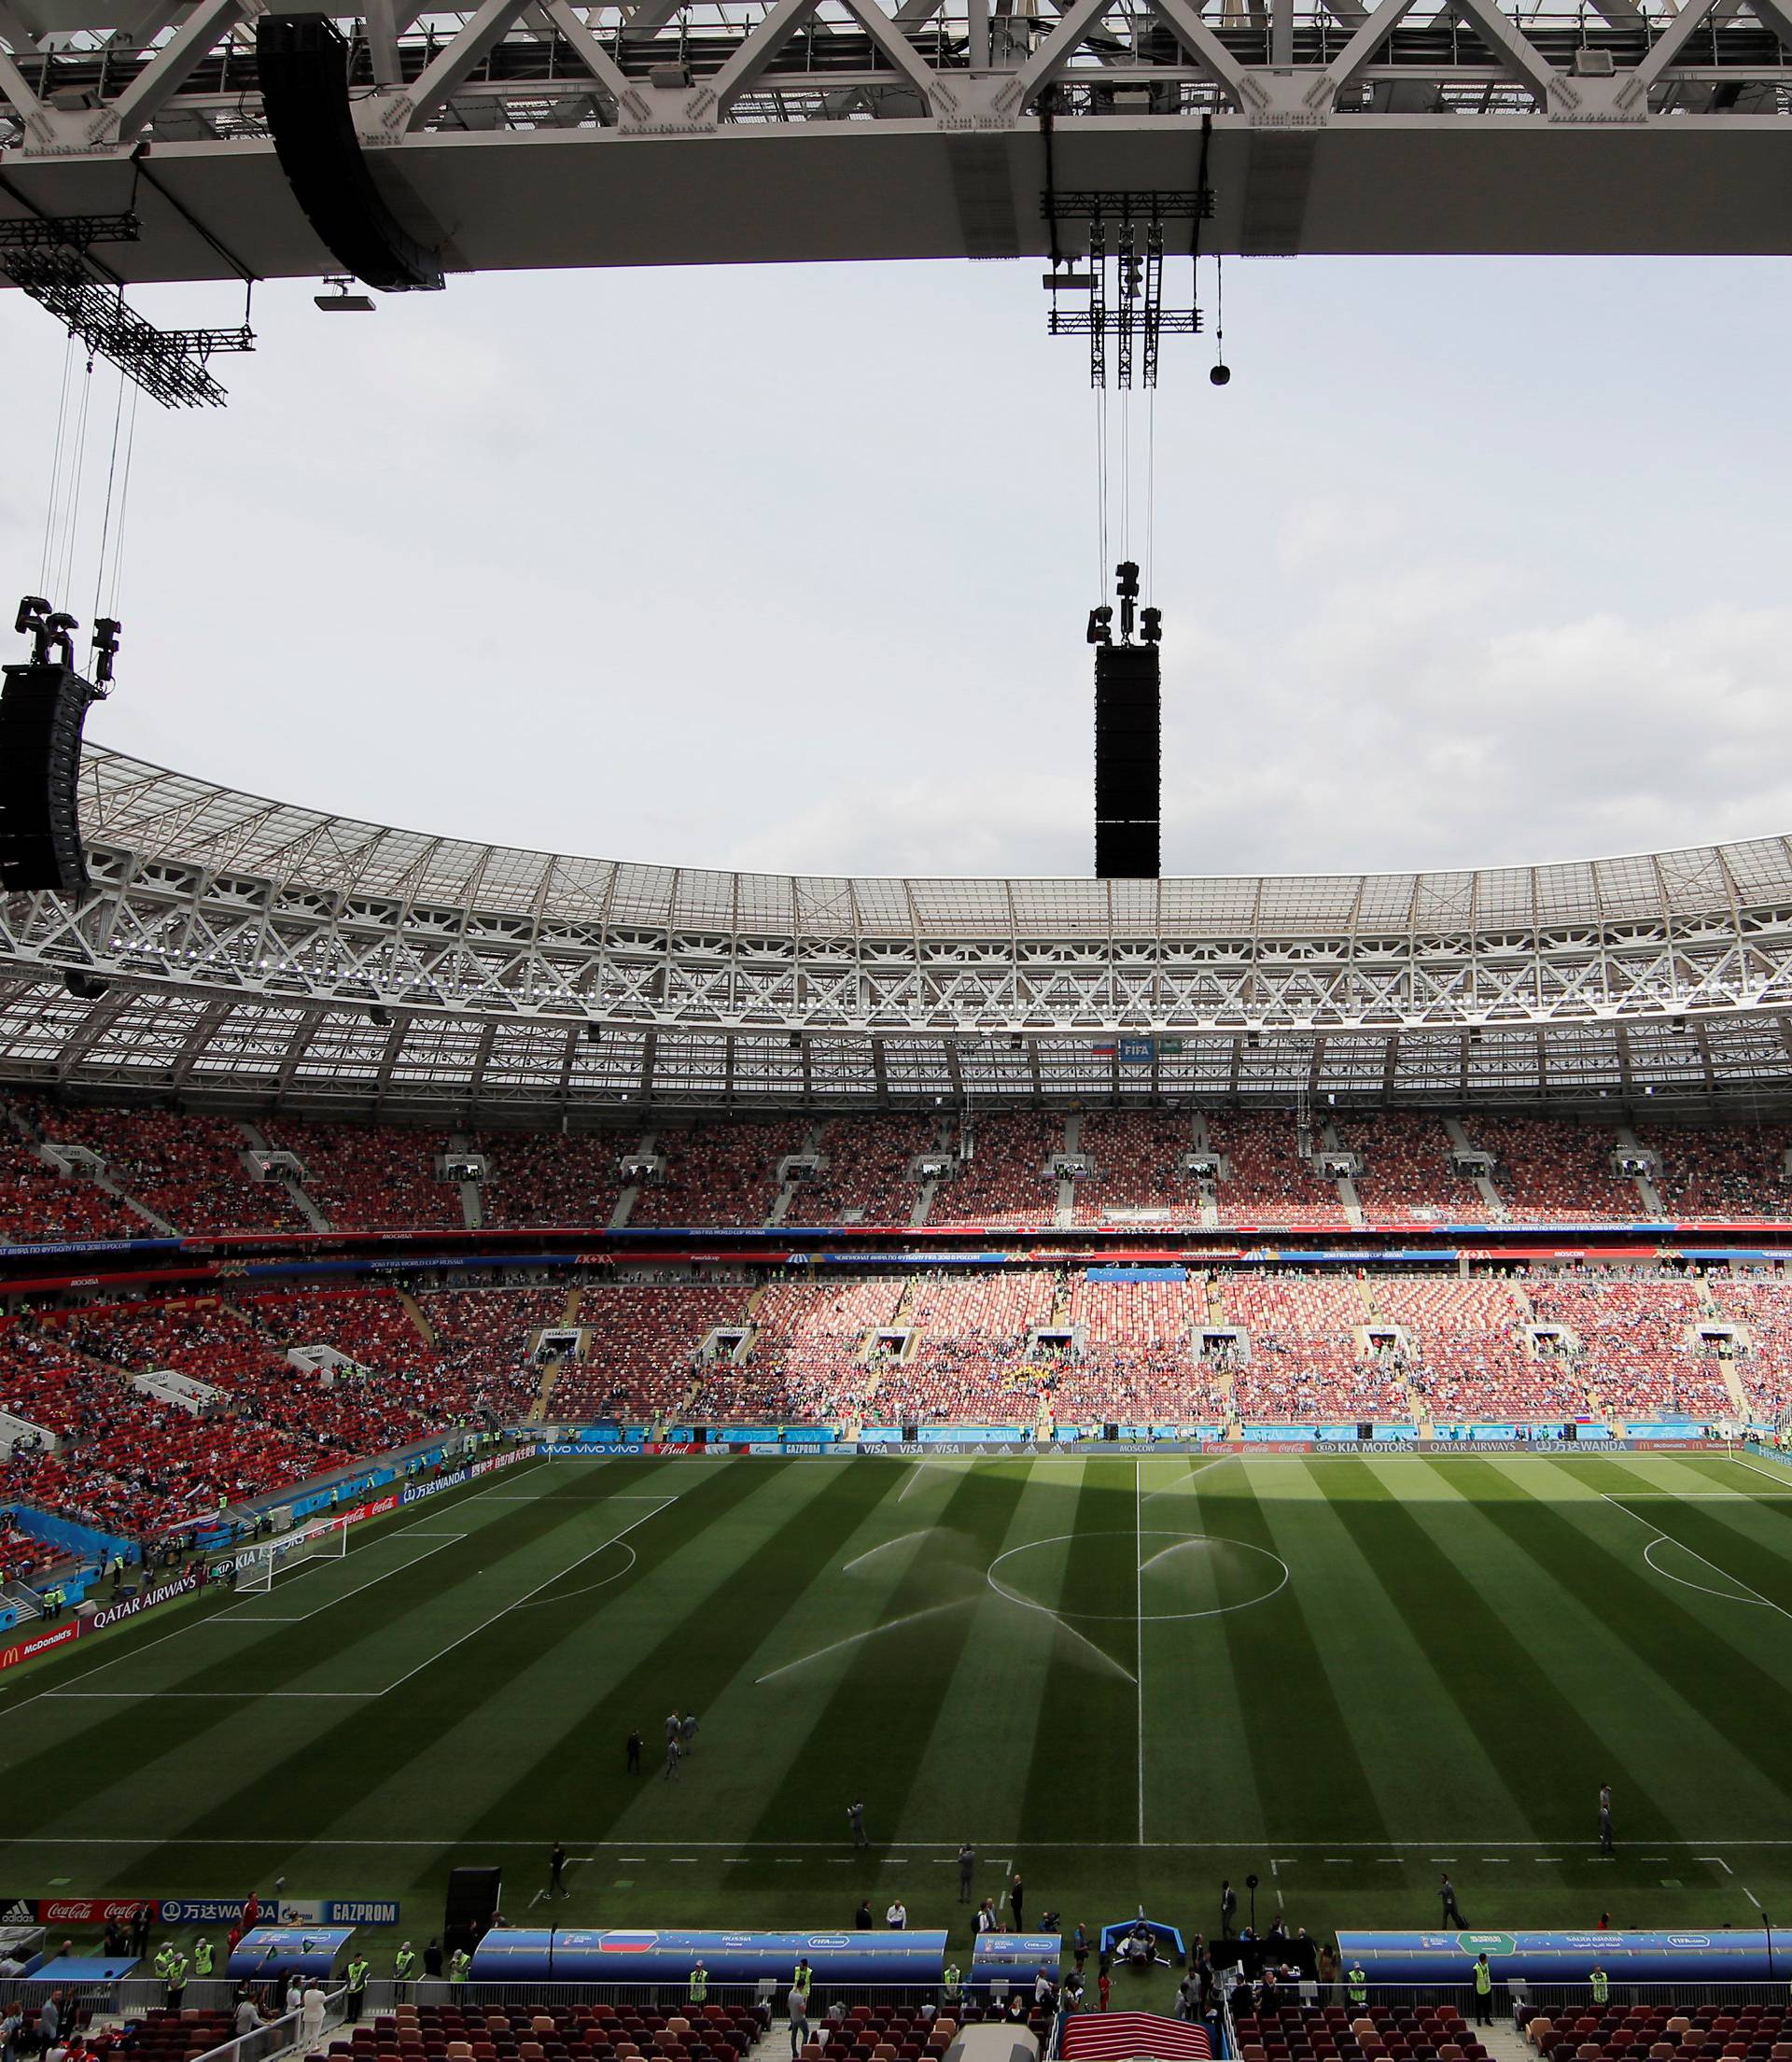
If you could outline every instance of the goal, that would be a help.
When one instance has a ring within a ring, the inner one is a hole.
[[[235,1589],[242,1594],[270,1590],[276,1575],[286,1575],[300,1565],[314,1560],[344,1558],[346,1550],[346,1527],[338,1522],[328,1522],[243,1549],[237,1555],[235,1564]]]

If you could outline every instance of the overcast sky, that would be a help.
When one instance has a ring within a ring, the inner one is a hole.
[[[385,298],[372,316],[324,316],[301,283],[257,295],[258,355],[218,361],[228,411],[139,414],[119,602],[127,631],[118,694],[88,725],[101,742],[265,793],[425,829],[608,856],[777,870],[1085,875],[1090,871],[1091,680],[1084,615],[1098,595],[1094,413],[1082,342],[1046,339],[1036,262],[457,278],[442,295]],[[1792,272],[1769,262],[1298,261],[1226,267],[1228,388],[1210,385],[1211,339],[1167,341],[1155,429],[1155,597],[1166,612],[1165,871],[1195,873],[1485,863],[1578,857],[1792,829],[1792,523],[1786,410],[1772,372],[1792,325]],[[49,317],[11,293],[0,299],[8,432],[0,528],[13,594],[36,582],[64,345]],[[72,607],[90,614],[117,381],[95,372]],[[223,287],[138,294],[161,322],[234,322],[241,298]]]

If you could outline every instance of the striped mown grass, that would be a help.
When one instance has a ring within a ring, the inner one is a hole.
[[[1188,1929],[1211,1929],[1219,1878],[1259,1874],[1259,1921],[1281,1904],[1293,1924],[1432,1924],[1446,1864],[1473,1923],[1750,1924],[1792,1887],[1792,1480],[1722,1455],[1141,1459],[1107,1450],[1080,1459],[891,1460],[537,1461],[363,1532],[343,1561],[317,1563],[255,1598],[209,1597],[19,1673],[0,1696],[0,1888],[7,1894],[243,1894],[285,1876],[288,1894],[402,1898],[408,1933],[427,1937],[453,1863],[500,1861],[510,1918],[541,1917],[546,1848],[559,1837],[578,1858],[562,1916],[581,1923],[847,1924],[861,1898],[969,1933],[952,1858],[964,1838],[980,1849],[980,1895],[1024,1873],[1029,1919],[1049,1908],[1095,1925],[1145,1905]],[[674,1782],[662,1779],[665,1716],[697,1712],[698,1750]],[[1595,1798],[1602,1780],[1616,1788],[1619,1855],[1597,1857]],[[854,1855],[845,1813],[859,1797],[874,1845]],[[646,1741],[643,1774],[626,1774],[623,1743],[633,1725]]]

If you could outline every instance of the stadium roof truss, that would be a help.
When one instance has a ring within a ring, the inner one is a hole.
[[[46,893],[0,902],[0,1071],[12,1077],[344,1108],[633,1110],[667,1107],[889,1106],[1114,1098],[1542,1101],[1783,1095],[1792,1085],[1792,844],[1779,838],[1616,860],[1473,872],[1141,881],[898,879],[759,875],[583,860],[423,835],[266,801],[89,747],[82,772],[83,821],[97,892],[79,911]]]
[[[345,17],[355,114],[378,184],[407,229],[454,270],[544,266],[1038,254],[1048,248],[1040,111],[1052,104],[1060,187],[1103,190],[1187,188],[1209,116],[1216,210],[1203,247],[1269,256],[1306,251],[1788,251],[1792,217],[1780,201],[1792,144],[1792,0],[1596,0],[1551,12],[1492,0],[634,0],[634,5],[488,0],[451,12],[374,1]],[[253,27],[267,0],[0,0],[0,217],[135,208],[143,235],[104,254],[108,280],[313,275],[338,270],[286,189],[261,112]]]

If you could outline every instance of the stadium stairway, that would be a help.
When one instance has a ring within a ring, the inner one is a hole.
[[[1650,1217],[1660,1218],[1669,1214],[1661,1197],[1649,1178],[1641,1173],[1631,1177],[1644,1213]],[[1629,1126],[1619,1126],[1616,1135],[1616,1142],[1619,1149],[1635,1152],[1642,1151],[1641,1144]]]
[[[1478,1195],[1497,1220],[1509,1216],[1509,1211],[1491,1180],[1484,1176],[1477,1175],[1468,1177]],[[1448,1115],[1443,1122],[1453,1147],[1463,1151],[1472,1150],[1472,1143],[1460,1119]]]
[[[554,1354],[544,1364],[538,1396],[528,1413],[530,1423],[542,1423],[548,1414],[552,1393],[562,1370],[565,1355]],[[561,1328],[578,1328],[582,1290],[576,1283],[567,1289],[560,1322]]]
[[[623,1229],[628,1223],[640,1193],[640,1184],[633,1183],[623,1187],[609,1220],[608,1228],[611,1230]],[[651,1156],[656,1151],[657,1134],[649,1129],[641,1135],[636,1149],[642,1156]]]
[[[313,1230],[326,1233],[333,1229],[328,1219],[299,1180],[290,1176],[282,1176],[278,1184],[295,1209]],[[255,1124],[239,1118],[238,1127],[250,1149],[265,1153],[273,1149],[264,1133]]]
[[[404,1287],[394,1284],[397,1295],[408,1316],[427,1343],[434,1350],[441,1351],[441,1340],[433,1325],[412,1293]]]
[[[1353,1180],[1339,1176],[1334,1183],[1346,1221],[1354,1228],[1363,1228],[1366,1221]],[[1327,1121],[1321,1129],[1322,1144],[1326,1151],[1343,1151],[1344,1143],[1332,1122]]]

